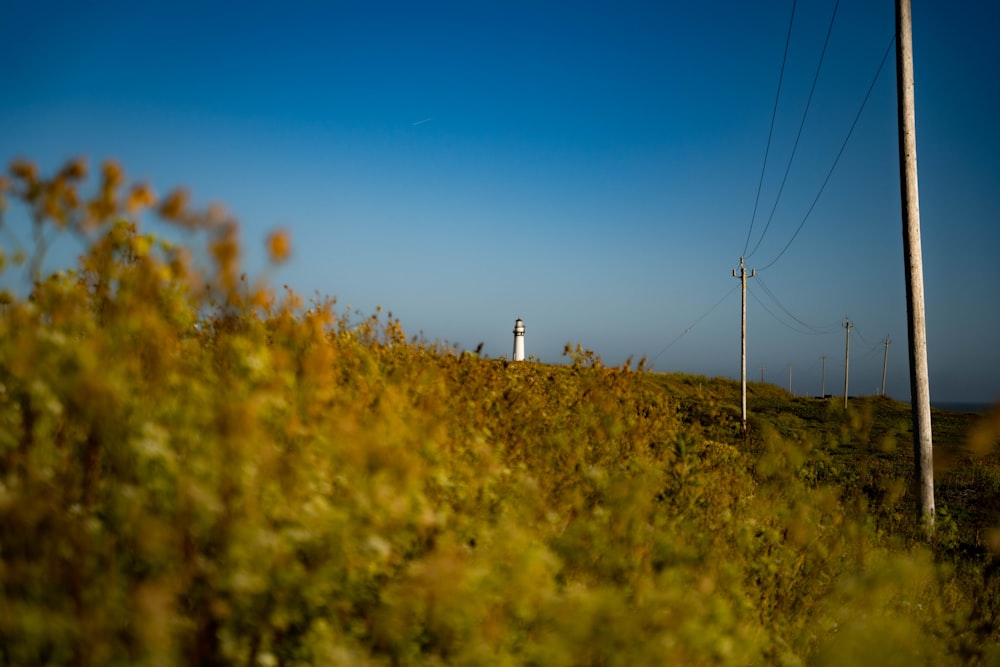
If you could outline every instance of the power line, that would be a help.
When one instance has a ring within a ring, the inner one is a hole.
[[[781,91],[784,73],[786,65],[796,6],[796,0],[793,0],[791,16],[789,23],[781,68],[779,74],[779,78],[765,152],[750,224],[744,249],[741,255],[745,255],[750,241],[758,207],[769,154]]]
[[[783,320],[760,299],[755,293],[751,293],[751,295],[760,307],[772,317],[776,321],[783,326],[797,333],[805,335],[820,335],[832,333],[828,331],[819,331],[799,328]]]
[[[864,345],[868,346],[872,344],[864,337],[860,331],[861,330],[856,330],[857,335],[861,340]],[[856,324],[852,324],[852,326],[856,329]]]
[[[808,374],[819,365],[820,361],[823,357],[817,357],[810,366],[803,371],[804,374]]]
[[[815,198],[792,236],[776,257],[759,271],[763,271],[771,267],[783,256],[802,229],[815,207],[842,156],[847,144],[855,129],[888,57],[896,37],[894,35],[887,47],[877,70],[870,84],[858,111],[844,140]]]
[[[839,323],[820,327],[809,324],[798,318],[787,308],[781,303],[770,289],[758,276],[758,282],[765,293],[772,301],[779,308],[790,318],[807,330],[801,333],[814,334],[828,334],[835,330],[839,327]]]
[[[765,228],[756,244],[747,257],[751,257],[759,247],[769,229],[788,178],[793,161],[800,141],[824,60],[839,5],[839,0],[837,0],[833,10],[823,46],[800,123],[798,130],[782,181],[777,194]]]
[[[752,298],[757,302],[760,307],[779,323],[797,333],[810,334],[811,332],[798,329],[784,321],[765,305],[755,293],[750,293]]]
[[[861,360],[865,361],[874,356],[876,352],[881,351],[884,344],[884,340],[880,340],[870,347],[862,357]]]
[[[650,360],[654,362],[664,353],[711,313],[729,297],[739,286],[739,284],[731,289],[705,312],[673,339]]]

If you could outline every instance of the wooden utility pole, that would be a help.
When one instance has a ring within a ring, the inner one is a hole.
[[[793,366],[791,362],[790,364],[789,362],[788,367],[789,388],[788,390],[791,395],[793,393],[792,384],[792,370]]]
[[[884,340],[885,350],[883,364],[882,380],[881,389],[881,396],[885,396],[886,373],[887,369],[887,358],[889,345],[892,343],[891,339],[888,334]]]
[[[911,0],[896,0],[897,103],[904,259],[906,288],[911,405],[914,436],[915,478],[917,488],[918,516],[929,531],[933,529],[935,509],[933,474],[933,454],[924,298],[921,242],[920,235],[916,145]]]
[[[848,400],[848,389],[849,367],[849,346],[850,330],[854,325],[846,316],[843,325],[845,327],[846,333],[845,365],[844,403],[844,407],[846,411]]]
[[[826,355],[821,355],[821,392],[820,397],[825,400],[825,369]]]
[[[765,379],[765,376],[766,366],[761,365],[759,369],[761,373],[761,383],[764,383]]]
[[[744,258],[740,256],[739,276],[734,268],[732,276],[737,277],[741,280],[741,290],[742,294],[741,305],[741,432],[745,437],[748,433],[747,408],[746,351],[746,307],[747,281],[748,275],[744,263]],[[756,273],[754,268],[749,275],[749,277],[755,277]]]

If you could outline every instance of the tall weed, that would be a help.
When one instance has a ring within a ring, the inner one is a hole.
[[[27,270],[30,288],[5,292],[0,319],[0,662],[7,664],[299,664],[720,665],[981,660],[972,640],[994,640],[992,596],[977,598],[918,544],[901,549],[881,537],[882,520],[846,493],[828,441],[811,439],[790,419],[759,427],[749,447],[740,438],[730,387],[713,380],[657,376],[630,365],[608,369],[592,351],[568,345],[566,366],[487,359],[406,335],[399,320],[378,311],[356,326],[332,299],[307,303],[242,274],[237,224],[221,210],[191,211],[183,190],[158,199],[147,185],[128,185],[120,167],[106,164],[88,196],[85,163],[77,161],[46,179],[29,162],[16,162],[0,188],[4,201],[24,209],[35,240],[57,232],[84,240],[78,264],[45,274],[44,247],[1,246],[7,278]],[[141,227],[155,216],[202,247],[185,247],[159,239]],[[291,253],[288,236],[278,231],[266,241],[274,264]],[[870,435],[871,419],[856,426]]]

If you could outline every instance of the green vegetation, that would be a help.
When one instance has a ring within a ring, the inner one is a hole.
[[[191,212],[182,192],[158,199],[144,186],[127,188],[119,168],[107,164],[91,196],[83,194],[87,169],[78,162],[45,180],[27,163],[15,163],[0,195],[27,208],[38,240],[57,229],[87,241],[77,268],[42,276],[39,244],[29,252],[5,226],[1,261],[7,276],[25,266],[35,277],[29,294],[5,293],[0,309],[0,664],[495,665],[999,664],[1000,583],[997,573],[1000,417],[936,413],[939,518],[935,543],[924,544],[913,521],[908,409],[887,399],[863,398],[849,404],[792,397],[772,386],[751,385],[751,438],[739,436],[738,386],[730,381],[606,367],[587,349],[566,347],[567,365],[494,361],[407,336],[398,321],[379,312],[354,327],[332,300],[306,304],[241,275],[236,225],[221,211]],[[189,235],[187,248],[139,232],[138,221],[152,212]],[[289,256],[288,237],[276,233],[267,244],[275,263]]]

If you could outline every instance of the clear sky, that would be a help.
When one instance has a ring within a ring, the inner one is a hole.
[[[199,203],[222,201],[242,222],[249,264],[258,268],[267,231],[283,226],[293,234],[293,260],[273,277],[307,297],[318,293],[370,314],[379,305],[399,316],[406,332],[510,357],[514,319],[525,319],[527,354],[558,364],[566,342],[593,349],[610,365],[647,355],[657,370],[739,378],[739,281],[731,277],[742,253],[760,276],[748,282],[748,377],[788,387],[800,394],[818,394],[825,354],[827,393],[843,392],[846,315],[851,321],[850,393],[877,393],[881,380],[885,336],[890,336],[887,394],[908,400],[906,323],[892,51],[860,115],[862,104],[894,33],[893,0],[843,0],[827,37],[836,0],[804,0],[796,8],[770,145],[768,139],[793,5],[792,0],[617,2],[102,2],[7,3],[0,21],[0,161],[27,156],[49,174],[71,156],[119,160],[132,178],[147,180],[160,192],[186,185]],[[913,0],[917,134],[932,401],[1000,400],[1000,267],[993,257],[1000,246],[1000,5],[982,0]]]

